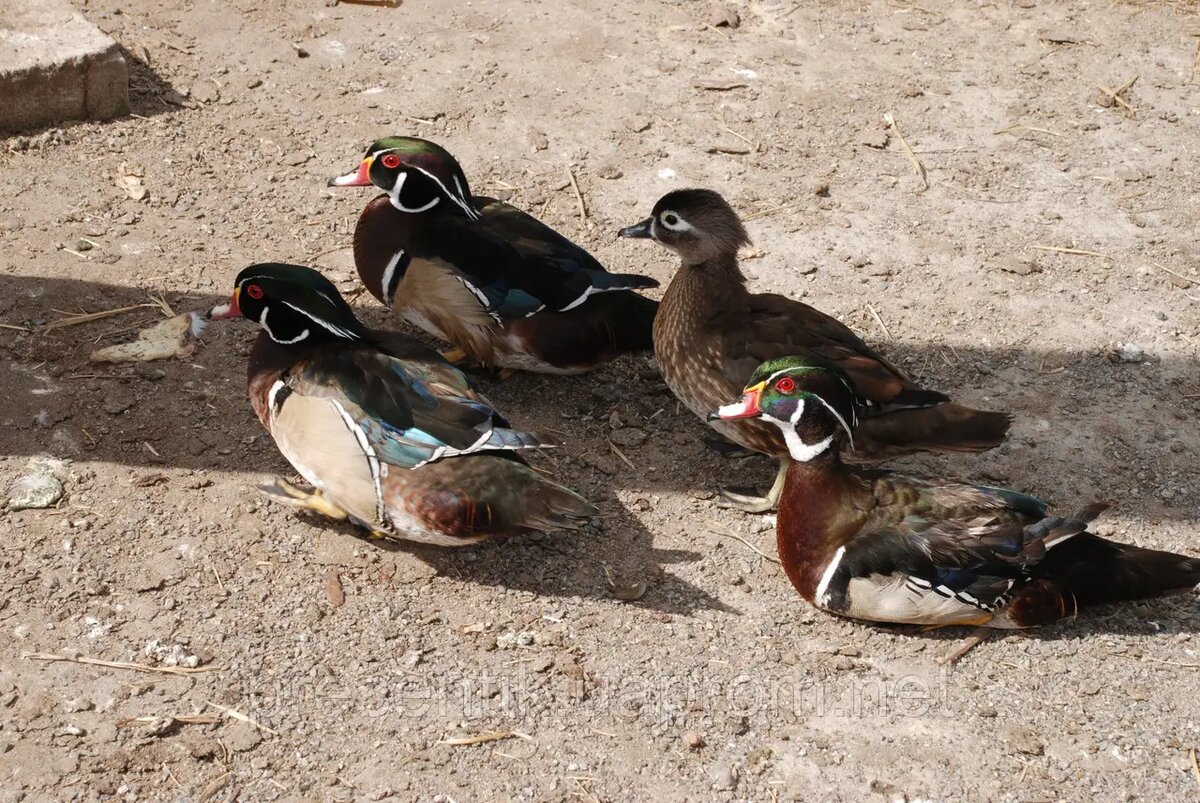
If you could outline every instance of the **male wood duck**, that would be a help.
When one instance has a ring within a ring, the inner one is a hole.
[[[491,536],[579,527],[598,511],[580,496],[532,471],[519,452],[545,446],[536,436],[513,429],[483,396],[474,391],[463,374],[431,349],[411,339],[366,329],[333,285],[315,270],[302,266],[270,263],[251,265],[238,275],[231,301],[210,310],[210,319],[248,317],[262,328],[250,354],[248,369],[249,397],[258,416],[287,460],[316,489],[308,494],[281,481],[265,490],[280,500],[340,520],[348,519],[380,536],[446,546],[476,543]]]
[[[1050,516],[1044,501],[1002,488],[912,477],[843,464],[839,447],[859,438],[865,404],[847,373],[808,357],[769,360],[755,371],[741,398],[712,413],[723,421],[758,420],[779,430],[792,458],[779,506],[776,534],[781,563],[799,594],[818,608],[848,617],[879,622],[1024,628],[1073,615],[1083,606],[1183,592],[1200,584],[1200,559],[1112,542],[1088,532],[1087,525],[1108,506],[1096,503],[1071,516]]]
[[[679,254],[682,263],[666,291],[653,327],[654,350],[668,386],[700,418],[739,392],[761,361],[797,353],[817,355],[844,370],[868,405],[855,445],[858,459],[872,460],[924,450],[983,451],[1002,443],[1011,422],[1008,414],[975,410],[952,403],[946,395],[920,387],[873,350],[846,326],[808,305],[780,295],[750,292],[738,264],[737,250],[750,241],[738,216],[719,194],[702,188],[668,192],[654,207],[652,217],[620,231],[621,237],[650,238]],[[728,490],[722,492],[722,503],[756,513],[775,508],[787,468],[787,446],[779,429],[757,420],[711,421],[718,433],[742,446],[781,459],[776,481],[765,498]]]
[[[657,303],[631,291],[658,286],[658,282],[645,276],[609,273],[587,251],[521,210],[495,199],[472,195],[460,165],[444,148],[426,140],[410,137],[388,137],[372,144],[356,171],[332,180],[330,186],[375,186],[385,192],[367,205],[358,222],[354,237],[354,254],[357,271],[369,292],[415,326],[454,345],[459,353],[487,366],[560,374],[580,373],[627,352],[649,349]]]

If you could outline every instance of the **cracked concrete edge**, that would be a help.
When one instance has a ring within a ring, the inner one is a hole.
[[[0,133],[14,133],[72,120],[106,120],[129,113],[128,66],[117,43],[62,0],[8,0],[0,12]]]

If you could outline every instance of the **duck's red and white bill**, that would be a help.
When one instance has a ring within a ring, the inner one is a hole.
[[[761,393],[766,383],[762,383],[746,390],[738,401],[719,407],[714,417],[724,420],[734,420],[755,417],[761,415],[760,404]]]
[[[364,159],[356,170],[350,173],[334,178],[329,181],[329,186],[346,187],[368,186],[371,184],[370,173],[371,159]]]
[[[207,318],[213,320],[233,319],[243,317],[239,304],[238,297],[240,292],[240,288],[236,288],[229,302],[214,306],[207,314]]]

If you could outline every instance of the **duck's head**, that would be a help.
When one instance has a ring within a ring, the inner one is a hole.
[[[657,202],[650,217],[636,224],[620,230],[619,236],[630,238],[650,238],[676,252],[685,264],[700,264],[714,259],[735,257],[739,248],[750,243],[747,233],[737,214],[719,193],[705,189],[685,189],[669,192]]]
[[[320,272],[304,266],[275,263],[261,263],[247,267],[238,274],[230,302],[212,308],[206,317],[213,319],[247,318],[257,322],[272,340],[283,345],[304,344],[332,340],[360,341],[368,339],[368,333],[336,288]]]
[[[434,142],[414,137],[387,137],[370,144],[357,170],[330,180],[329,186],[344,187],[373,185],[386,192],[393,207],[403,212],[414,214],[436,211],[462,215],[472,219],[478,219],[467,180],[460,166],[451,154]]]
[[[836,455],[843,440],[853,445],[853,431],[863,405],[850,380],[842,371],[817,359],[809,357],[786,357],[765,362],[757,368],[740,398],[710,414],[709,419],[732,420],[762,418],[778,426],[783,431],[792,459],[805,462],[827,453]]]

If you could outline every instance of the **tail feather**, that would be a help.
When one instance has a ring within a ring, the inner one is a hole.
[[[652,349],[652,327],[659,303],[633,292],[618,292],[590,296],[586,303],[565,313],[543,313],[513,326],[513,333],[523,339],[531,353],[552,365],[590,367],[625,353]]]
[[[1129,600],[1147,599],[1187,591],[1200,584],[1200,559],[1168,552],[1113,542],[1085,532],[1058,549],[1049,552],[1039,568],[1039,575],[1052,583],[1067,598],[1073,598],[1081,606]]]
[[[599,513],[598,509],[578,494],[565,487],[543,479],[533,495],[529,500],[530,504],[525,512],[523,525],[531,529],[546,532],[564,529],[578,529],[584,526]]]
[[[635,274],[620,274],[596,271],[589,271],[588,276],[593,287],[601,291],[605,291],[629,289],[642,289],[658,287],[660,283],[651,277]]]
[[[856,445],[861,456],[867,459],[880,459],[921,451],[979,452],[994,448],[1005,440],[1013,418],[1007,413],[977,410],[954,403],[942,403],[930,407],[903,409],[866,417],[860,423],[856,437]]]

